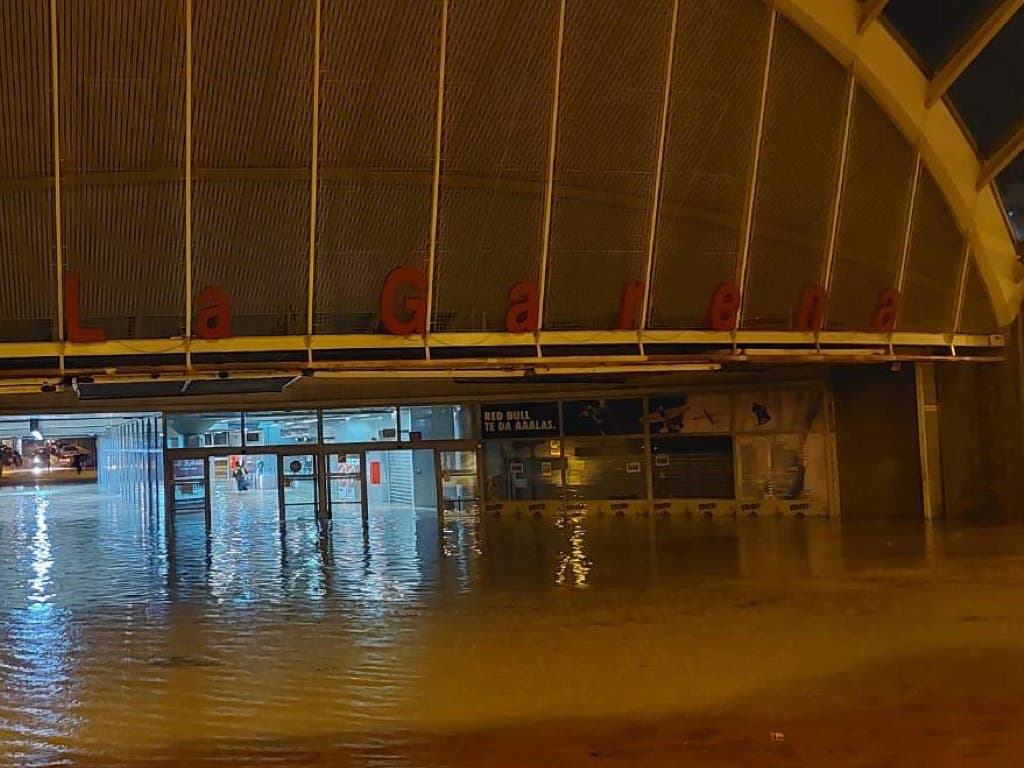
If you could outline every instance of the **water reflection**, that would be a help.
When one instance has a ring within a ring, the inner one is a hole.
[[[185,754],[189,764],[448,764],[473,763],[473,750],[443,751],[438,734],[478,733],[516,723],[601,722],[728,709],[731,717],[804,712],[808,700],[824,710],[910,696],[910,691],[985,685],[984,694],[1013,695],[1017,675],[989,676],[972,666],[899,663],[915,672],[880,677],[867,686],[837,682],[894,654],[978,652],[1024,635],[1019,566],[1024,560],[1024,533],[1018,529],[934,529],[928,547],[923,526],[865,528],[824,520],[604,517],[447,519],[441,527],[430,512],[387,508],[346,512],[329,521],[278,517],[275,505],[226,493],[209,517],[182,514],[167,525],[94,490],[55,488],[44,493],[11,491],[0,499],[0,765],[139,766]],[[499,754],[514,754],[521,737],[510,736]]]
[[[48,518],[49,498],[46,492],[25,492],[13,496],[6,521],[10,526],[12,549],[3,552],[3,560],[10,564],[2,576],[13,578],[0,585],[0,593],[3,597],[3,611],[0,615],[0,678],[4,695],[0,701],[0,740],[18,765],[47,765],[59,760],[82,723],[79,713],[78,681],[73,656],[77,643],[73,632],[71,609],[56,604],[54,578],[55,554]],[[6,539],[8,525],[2,525],[0,532]],[[55,698],[61,701],[59,708],[52,705]]]
[[[555,584],[559,586],[569,585],[576,587],[585,587],[591,564],[586,554],[586,530],[583,517],[577,515],[566,517],[560,517],[555,520],[555,529],[564,532],[568,532],[567,543],[559,553],[558,558],[558,565],[555,575]]]

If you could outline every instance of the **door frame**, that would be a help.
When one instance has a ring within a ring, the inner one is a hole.
[[[444,508],[440,456],[441,452],[454,452],[459,451],[475,453],[477,461],[477,476],[478,490],[482,489],[481,480],[483,457],[480,441],[473,439],[454,439],[450,440],[397,441],[351,444],[347,447],[343,445],[335,445],[325,446],[328,452],[340,452],[343,447],[346,453],[361,453],[364,514],[368,514],[367,474],[368,470],[366,455],[369,451],[380,452],[429,450],[433,452],[433,459],[435,494],[435,511],[440,520],[443,516]],[[482,490],[480,498],[482,504]]]
[[[482,504],[484,500],[483,471],[484,458],[481,441],[472,439],[397,441],[343,444],[302,443],[279,446],[213,446],[197,448],[167,448],[163,450],[165,492],[167,500],[166,515],[169,522],[175,513],[173,494],[173,462],[177,459],[202,459],[204,463],[204,475],[206,492],[205,515],[208,526],[212,512],[212,493],[209,463],[211,457],[274,455],[278,464],[278,491],[279,517],[284,520],[283,476],[282,472],[284,457],[290,455],[312,455],[314,460],[314,475],[317,498],[314,507],[315,518],[319,520],[331,519],[331,509],[329,460],[332,454],[356,454],[360,455],[362,508],[364,520],[369,507],[366,453],[371,452],[428,450],[433,452],[433,460],[436,502],[435,510],[440,519],[443,515],[443,498],[440,456],[441,452],[468,451],[476,454],[478,490]]]
[[[428,442],[422,441],[410,442],[406,441],[401,443],[395,442],[371,444],[368,448],[364,446],[362,454],[363,458],[362,473],[363,477],[364,505],[368,516],[369,500],[366,491],[368,486],[367,473],[369,468],[365,457],[368,452],[386,453],[410,451],[432,451],[432,457],[431,465],[434,469],[435,503],[435,512],[439,513],[441,508],[440,489],[440,477],[438,466],[440,449],[437,442]]]
[[[278,518],[284,521],[283,476],[281,472],[284,457],[290,455],[312,455],[314,460],[314,472],[313,476],[317,489],[317,497],[314,505],[314,513],[318,518],[324,496],[319,490],[321,479],[324,474],[320,469],[323,461],[322,455],[322,446],[315,444],[297,444],[288,446],[252,446],[244,448],[237,446],[229,447],[223,446],[196,448],[169,448],[163,450],[165,492],[167,500],[166,515],[168,524],[176,513],[173,496],[173,462],[178,459],[199,459],[203,460],[206,495],[204,503],[206,523],[209,528],[212,512],[212,492],[209,463],[210,458],[229,458],[233,456],[251,457],[256,456],[274,456],[278,473]]]
[[[181,459],[187,460],[192,459],[202,460],[204,492],[203,513],[208,528],[211,515],[211,495],[209,465],[208,458],[204,451],[185,449],[174,451],[165,450],[163,454],[164,466],[164,480],[166,501],[165,512],[165,523],[169,526],[177,512],[174,496],[174,484],[173,469],[174,461]]]
[[[443,472],[441,464],[441,454],[461,452],[474,454],[476,461],[475,471],[477,494],[476,499],[481,510],[484,502],[483,472],[484,454],[481,443],[474,441],[455,441],[455,445],[446,445],[435,450],[435,472],[437,485],[438,514],[442,521],[445,513],[443,491]]]
[[[322,519],[331,519],[333,515],[333,508],[334,500],[331,495],[332,479],[343,476],[339,474],[335,474],[330,472],[330,461],[332,456],[341,454],[358,456],[360,469],[359,473],[360,483],[360,507],[361,517],[365,523],[368,516],[368,505],[366,468],[366,448],[359,444],[351,448],[344,444],[330,444],[322,447],[322,463],[321,482],[324,502]],[[338,502],[342,503],[355,503],[353,502]]]
[[[283,525],[286,519],[286,507],[285,480],[286,476],[284,463],[287,456],[311,456],[313,460],[313,475],[309,478],[313,481],[314,499],[311,505],[314,513],[313,520],[325,519],[323,509],[325,502],[323,494],[323,485],[325,456],[318,450],[320,446],[313,446],[314,450],[307,451],[281,450],[272,451],[276,456],[278,503],[279,519]],[[302,444],[290,447],[303,447]],[[305,478],[306,476],[299,475],[295,477]]]

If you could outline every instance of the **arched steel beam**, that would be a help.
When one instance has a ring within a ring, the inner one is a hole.
[[[768,0],[780,13],[807,33],[852,71],[858,82],[862,84],[920,153],[926,166],[938,183],[961,229],[968,237],[975,260],[992,301],[997,320],[1002,325],[1008,325],[1018,312],[1024,288],[1015,278],[1016,250],[1000,203],[991,185],[979,190],[977,185],[981,164],[970,140],[947,105],[941,99],[929,106],[927,102],[929,80],[894,35],[883,24],[873,24],[860,31],[862,9],[857,0],[836,0],[826,3],[815,0]]]
[[[861,18],[859,24],[859,29],[861,32],[879,18],[888,4],[889,0],[867,0],[863,4],[861,11]]]

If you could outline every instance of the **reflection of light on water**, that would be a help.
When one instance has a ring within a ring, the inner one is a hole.
[[[470,563],[472,559],[482,557],[483,553],[478,536],[478,518],[466,516],[456,520],[444,520],[442,532],[442,558],[455,564],[458,587],[460,591],[468,591],[471,586]]]
[[[25,597],[28,607],[11,610],[4,615],[4,649],[18,662],[5,670],[4,689],[5,704],[13,703],[13,721],[5,725],[26,736],[25,740],[8,739],[5,752],[18,760],[17,765],[56,764],[67,750],[67,744],[81,723],[81,718],[75,714],[80,704],[75,688],[76,679],[71,673],[73,643],[70,634],[70,610],[56,605],[52,575],[54,558],[48,520],[49,502],[44,494],[36,494],[26,517],[35,524],[30,540],[25,539],[26,564],[31,572]]]
[[[563,530],[568,525],[572,527],[569,537],[569,550],[560,552],[558,559],[558,566],[555,577],[556,584],[560,586],[568,585],[576,587],[585,587],[587,578],[592,564],[586,556],[585,548],[586,530],[582,523],[583,517],[578,515],[568,518],[556,518],[556,529]]]
[[[48,602],[51,596],[46,591],[50,583],[49,575],[53,565],[52,553],[46,518],[46,512],[48,504],[44,496],[39,496],[36,503],[35,516],[36,531],[32,541],[32,569],[35,575],[31,582],[32,593],[28,597],[30,602],[40,604]]]

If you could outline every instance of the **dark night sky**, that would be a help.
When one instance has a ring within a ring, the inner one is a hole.
[[[1021,9],[949,89],[949,99],[974,141],[981,156],[986,157],[1024,121],[1024,9]],[[913,51],[923,69],[931,76],[988,15],[1000,0],[891,0],[884,11],[885,19]],[[999,178],[1000,191],[1014,222],[1018,240],[1024,235],[1024,162],[1019,158]]]

